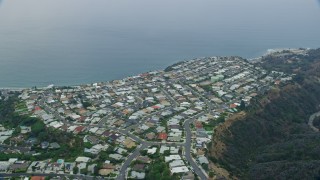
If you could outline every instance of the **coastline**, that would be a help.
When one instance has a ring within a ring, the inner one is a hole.
[[[259,60],[265,56],[267,56],[271,54],[287,50],[294,51],[302,49],[307,50],[313,49],[311,48],[270,48],[272,49],[268,49],[263,53],[259,56],[254,58],[243,58],[253,62]],[[184,63],[182,62],[194,60],[200,57],[196,57],[196,58],[189,59],[172,62],[172,64],[162,69],[145,71],[138,74],[141,74],[152,71],[165,71],[169,68],[177,64]],[[31,88],[36,86],[30,86],[32,87],[0,87],[0,90],[18,91],[22,91],[26,89],[33,89]],[[91,84],[103,82],[109,82],[115,80],[121,80],[119,79],[114,79],[110,80],[107,80],[98,82],[91,81],[93,82],[87,82],[89,83],[84,82],[80,84],[72,85],[58,85],[54,87],[62,87],[66,86],[73,87],[79,86],[85,84]],[[48,88],[49,84],[46,86],[37,86],[36,85],[37,89],[44,89]],[[123,79],[131,77],[136,75],[130,75],[132,76],[128,76],[121,78]],[[210,56],[213,57],[231,57],[229,56]]]
[[[26,89],[32,89],[30,88],[16,88],[4,87],[0,87],[0,91],[3,90],[16,91],[22,91]]]

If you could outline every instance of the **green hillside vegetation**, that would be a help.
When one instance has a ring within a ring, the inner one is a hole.
[[[272,89],[271,91],[252,100],[251,105],[246,111],[245,117],[227,121],[216,129],[210,152],[212,161],[218,165],[228,170],[231,176],[226,178],[243,179],[313,179],[320,178],[320,136],[319,132],[314,132],[307,124],[310,115],[320,110],[320,49],[310,51],[308,55],[288,55],[279,57],[271,56],[265,57],[259,65],[269,70],[274,70],[297,74],[292,83]]]
[[[71,160],[84,153],[80,150],[84,148],[84,145],[81,138],[77,137],[70,133],[68,133],[51,128],[47,128],[43,122],[40,119],[31,117],[26,115],[20,115],[15,112],[15,104],[20,103],[16,94],[11,96],[7,101],[0,100],[0,124],[10,129],[15,128],[14,136],[19,135],[20,131],[20,126],[31,126],[31,132],[23,136],[25,141],[26,140],[31,137],[38,139],[38,143],[44,141],[53,142],[57,142],[61,147],[58,149],[44,150],[38,145],[33,146],[31,149],[42,154],[35,156],[24,154],[6,154],[0,151],[0,160],[7,160],[10,158],[19,158],[25,160],[42,160],[50,158],[58,159],[59,158],[66,158]],[[25,146],[22,142],[20,146]]]

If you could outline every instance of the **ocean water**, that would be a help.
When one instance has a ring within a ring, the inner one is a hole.
[[[253,0],[160,0],[65,0],[0,0],[0,87],[20,87],[45,86],[49,84],[64,85],[73,85],[117,79],[151,70],[161,69],[178,61],[200,57],[222,55],[220,56],[237,55],[247,58],[252,58],[262,55],[267,49],[278,48],[296,48],[300,47],[315,48],[320,47],[320,5],[319,0],[271,0],[267,1]]]

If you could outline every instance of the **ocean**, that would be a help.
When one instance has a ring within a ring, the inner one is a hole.
[[[159,1],[145,0],[32,0],[25,1],[17,0],[0,0],[0,87],[19,87],[46,86],[50,84],[61,85],[74,85],[119,79],[152,70],[162,69],[178,61],[208,56],[225,56],[236,55],[248,58],[253,58],[264,54],[268,49],[279,48],[320,48],[320,4],[318,0],[271,0],[267,1],[247,0],[238,1],[234,0],[163,0]]]

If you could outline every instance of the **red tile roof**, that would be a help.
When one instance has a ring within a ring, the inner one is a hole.
[[[33,176],[32,175],[31,180],[45,180],[45,176]]]
[[[165,140],[167,139],[168,135],[165,133],[159,133],[158,138],[158,139]]]
[[[230,108],[236,108],[238,106],[235,104],[230,104]]]
[[[78,133],[84,130],[86,128],[84,126],[80,126],[76,128],[75,128],[74,132]]]
[[[158,106],[152,106],[153,109],[160,109],[160,107]]]
[[[197,128],[203,128],[203,127],[202,123],[197,121],[198,122],[195,122],[196,129]]]
[[[84,122],[86,118],[85,116],[81,116],[78,120],[80,122]]]
[[[35,111],[40,111],[42,109],[38,106],[36,106],[35,109]]]

